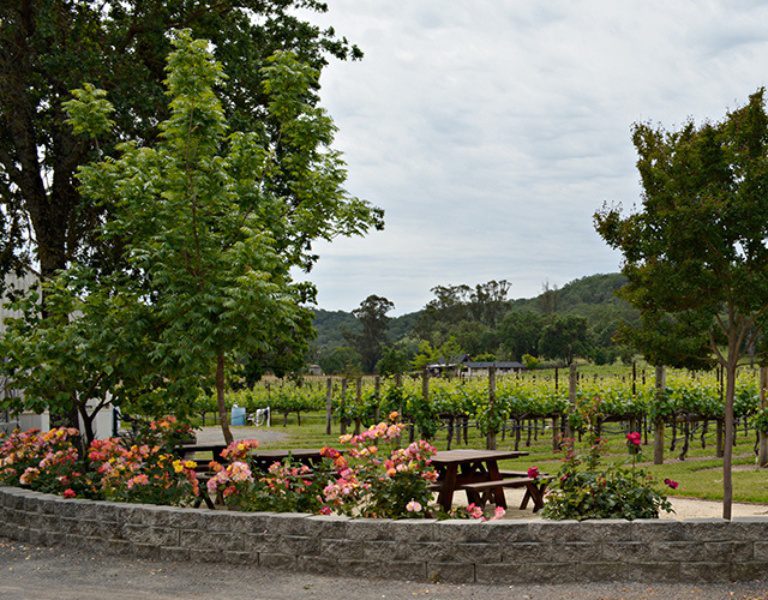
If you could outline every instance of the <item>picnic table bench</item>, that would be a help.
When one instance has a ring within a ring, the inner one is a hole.
[[[462,488],[480,493],[479,506],[484,506],[490,499],[490,494],[500,488],[510,488],[525,488],[525,493],[520,506],[521,511],[526,509],[529,501],[533,501],[533,513],[537,512],[544,506],[544,493],[551,476],[542,473],[536,478],[527,477],[527,473],[517,472],[501,472],[506,477],[500,480],[492,480],[483,482],[464,484]]]
[[[185,444],[175,448],[176,455],[183,460],[192,460],[196,463],[195,470],[201,489],[200,495],[196,500],[194,506],[198,507],[204,502],[208,508],[214,509],[214,504],[207,492],[206,484],[214,474],[208,463],[212,460],[222,463],[227,461],[220,455],[227,446],[222,443],[216,444]],[[270,449],[268,450],[258,450],[250,453],[250,461],[256,470],[266,473],[272,464],[290,458],[296,462],[310,466],[321,460],[321,449]],[[200,459],[197,454],[210,454],[211,458]],[[217,498],[216,502],[221,503],[221,498]]]
[[[446,512],[450,511],[455,491],[462,490],[466,493],[469,501],[481,505],[492,496],[496,505],[505,508],[507,507],[503,486],[499,483],[504,479],[498,466],[498,461],[526,456],[529,452],[509,450],[460,449],[437,452],[431,462],[438,472],[438,502]],[[487,491],[474,489],[471,484],[489,483]]]

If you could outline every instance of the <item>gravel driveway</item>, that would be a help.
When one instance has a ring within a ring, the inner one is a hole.
[[[166,600],[174,599],[259,600],[369,600],[378,599],[469,600],[534,600],[562,599],[566,600],[631,599],[645,600],[732,599],[768,599],[768,580],[749,584],[704,585],[596,584],[529,586],[496,586],[436,584],[323,577],[222,564],[210,565],[175,562],[158,562],[120,557],[107,557],[66,548],[39,548],[0,538],[0,599],[7,600]],[[382,562],[382,574],[386,573],[387,565]]]

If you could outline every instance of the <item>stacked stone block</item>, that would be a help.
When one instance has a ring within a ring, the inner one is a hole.
[[[315,516],[299,513],[245,513],[67,499],[17,488],[1,487],[0,492],[0,519],[2,536],[36,545],[60,545],[107,554],[130,555],[150,559],[232,563],[332,575],[491,584],[614,581],[741,581],[765,577],[768,572],[768,517],[738,518],[731,522],[715,519],[559,522],[540,520],[464,521],[350,519],[336,516]]]

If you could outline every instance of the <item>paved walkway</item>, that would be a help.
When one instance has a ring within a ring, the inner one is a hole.
[[[227,600],[356,600],[390,599],[457,600],[602,600],[615,599],[638,600],[721,600],[768,600],[768,580],[756,583],[710,585],[594,584],[531,586],[501,586],[457,585],[323,577],[222,564],[210,565],[189,563],[161,562],[98,555],[67,548],[38,548],[0,538],[0,598],[7,600],[190,600],[206,599]],[[382,575],[386,576],[388,565],[382,562]]]

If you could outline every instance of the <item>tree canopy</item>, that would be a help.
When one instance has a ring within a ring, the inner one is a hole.
[[[97,158],[100,151],[112,156],[117,143],[132,139],[151,145],[161,133],[159,125],[169,115],[163,83],[165,59],[172,47],[167,31],[189,27],[197,37],[212,41],[212,50],[228,76],[217,83],[222,110],[232,130],[249,131],[274,139],[281,131],[268,105],[269,93],[264,89],[262,68],[276,51],[287,50],[317,71],[332,57],[342,59],[362,57],[360,50],[329,28],[323,30],[301,17],[301,11],[326,12],[327,4],[314,0],[105,0],[29,2],[25,0],[8,0],[0,3],[0,158],[0,269],[3,273],[22,264],[38,266],[44,278],[65,267],[76,258],[106,268],[121,257],[120,248],[98,236],[99,225],[111,214],[111,204],[82,201],[75,178],[77,167]],[[67,124],[63,104],[71,91],[87,81],[106,91],[114,110],[110,135],[101,140],[99,149]],[[312,77],[304,102],[317,103],[318,78]],[[304,238],[306,258],[310,258],[310,237]]]
[[[381,224],[381,211],[347,193],[342,186],[345,174],[340,155],[331,148],[334,129],[331,119],[310,100],[320,73],[288,52],[277,52],[261,72],[267,107],[278,131],[279,143],[257,132],[231,130],[216,90],[225,77],[221,65],[214,60],[208,40],[194,39],[188,30],[177,32],[167,63],[168,118],[158,125],[160,133],[155,144],[140,144],[138,140],[119,144],[117,157],[80,167],[81,195],[94,205],[111,204],[113,215],[98,231],[100,238],[119,247],[125,268],[104,273],[82,264],[63,271],[57,279],[73,295],[89,298],[104,298],[106,316],[127,305],[127,314],[120,326],[140,337],[139,357],[147,361],[145,388],[158,389],[182,405],[192,403],[202,389],[216,387],[225,438],[230,441],[223,397],[227,362],[235,365],[254,352],[275,350],[281,345],[305,347],[312,315],[304,305],[314,299],[313,285],[293,283],[289,270],[312,259],[306,254],[314,239],[358,234]],[[96,138],[111,126],[112,105],[94,86],[84,86],[66,105],[75,131]],[[70,323],[89,323],[89,332],[116,327],[99,313],[84,312],[50,322],[37,322],[47,330],[70,327]],[[100,365],[104,372],[112,368],[105,355]],[[96,351],[88,357],[98,362]]]
[[[722,121],[697,126],[690,121],[679,130],[670,132],[644,124],[635,125],[633,135],[643,187],[642,208],[624,217],[620,208],[605,208],[596,215],[596,229],[610,245],[624,253],[623,272],[629,281],[622,295],[640,310],[642,319],[636,340],[655,362],[717,361],[724,367],[727,377],[725,417],[724,498],[724,518],[730,518],[732,493],[731,472],[733,437],[733,407],[736,372],[742,352],[757,341],[768,317],[768,121],[763,89],[752,95],[746,105],[728,113]],[[665,340],[670,350],[664,350]]]
[[[346,336],[356,349],[361,357],[364,371],[372,373],[382,354],[382,349],[387,341],[387,332],[390,319],[387,315],[394,307],[394,303],[382,296],[371,295],[362,301],[359,307],[351,312],[360,325],[360,333],[348,332]]]

